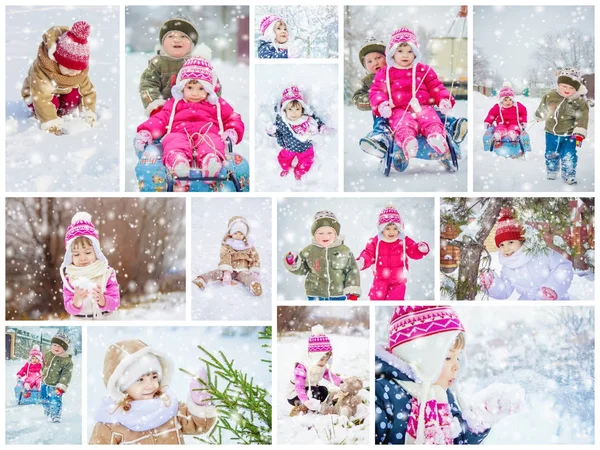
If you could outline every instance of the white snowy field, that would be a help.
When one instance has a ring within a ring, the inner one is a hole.
[[[119,53],[119,7],[69,7],[9,6],[6,11],[6,113],[6,192],[98,192],[119,191]],[[33,117],[21,98],[20,91],[31,64],[34,60],[44,32],[53,25],[70,26],[81,19],[91,25],[89,41],[91,51],[89,76],[97,92],[97,102],[96,107],[97,121],[93,129],[76,113],[65,118],[64,128],[69,131],[69,135],[57,136],[41,131],[38,120]]]
[[[369,343],[369,337],[345,336],[338,334],[328,334],[334,350],[332,370],[342,377],[357,376],[363,381],[363,390],[359,393],[366,402],[358,406],[357,414],[348,421],[345,417],[337,415],[321,415],[312,412],[302,416],[290,417],[289,413],[292,407],[288,402],[286,397],[296,361],[301,362],[307,347],[307,333],[295,333],[278,339],[278,359],[277,363],[278,379],[278,394],[277,421],[278,425],[277,444],[293,444],[310,445],[329,444],[364,445],[370,442],[369,436],[371,431],[370,420],[370,408],[369,404],[371,384],[370,380]],[[351,422],[364,417],[364,422],[358,425]],[[320,383],[328,387],[330,383],[324,381]]]
[[[397,208],[405,226],[406,235],[417,242],[424,241],[430,245],[430,254],[419,260],[409,260],[409,269],[406,300],[434,300],[434,259],[436,254],[434,240],[434,217],[433,213],[434,203],[432,198],[396,198],[392,199],[358,198],[280,198],[277,206],[278,210],[277,272],[278,300],[305,300],[304,277],[292,274],[283,266],[283,259],[288,250],[296,254],[312,242],[310,231],[314,215],[317,211],[328,210],[335,213],[341,225],[340,233],[344,238],[344,242],[357,258],[366,245],[369,239],[377,234],[377,223],[379,214],[383,208],[392,204]],[[361,286],[362,294],[359,300],[368,301],[368,295],[373,279],[373,274],[371,268],[361,271]]]
[[[126,72],[125,95],[126,128],[125,133],[125,191],[139,191],[138,184],[135,174],[135,167],[138,161],[133,144],[138,126],[149,118],[145,114],[139,94],[139,83],[141,75],[147,67],[149,60],[155,56],[149,53],[128,53],[125,57]],[[247,65],[241,64],[233,64],[229,62],[214,59],[211,62],[222,87],[222,96],[241,116],[246,128],[243,140],[240,144],[234,147],[234,151],[247,159],[249,154],[249,130],[250,126],[249,103],[249,70]],[[251,185],[253,181],[251,172]]]
[[[594,325],[592,307],[557,307],[546,304],[533,306],[507,308],[503,307],[474,308],[467,305],[452,305],[466,330],[466,350],[462,357],[460,383],[461,392],[467,400],[475,393],[493,383],[517,384],[525,390],[525,406],[522,411],[497,423],[482,444],[487,445],[510,444],[515,445],[594,444]],[[393,313],[393,307],[376,307],[376,342],[387,345],[389,321]]]
[[[338,64],[308,65],[304,64],[266,65],[257,64],[255,94],[256,98],[255,115],[255,181],[256,191],[267,192],[339,192],[338,174],[339,154],[338,150],[341,131],[339,127],[337,106],[338,82]],[[315,158],[312,168],[300,181],[296,180],[292,171],[285,177],[280,176],[281,168],[276,157],[281,149],[278,145],[276,139],[266,134],[265,127],[270,123],[274,124],[276,116],[274,109],[280,102],[283,90],[293,85],[299,86],[306,103],[327,126],[336,130],[331,134],[314,136],[313,143]]]
[[[595,154],[595,108],[590,108],[588,134],[581,148],[577,150],[578,160],[576,177],[579,184],[573,185],[568,185],[559,177],[555,180],[546,180],[545,151],[545,139],[544,122],[534,123],[534,114],[542,99],[520,96],[516,96],[517,101],[523,104],[527,109],[529,125],[528,132],[530,136],[532,151],[526,154],[526,160],[506,158],[499,156],[492,152],[484,151],[482,139],[484,132],[483,122],[489,111],[497,101],[497,97],[487,97],[478,92],[473,92],[472,96],[474,103],[474,116],[471,127],[473,135],[473,188],[475,192],[502,192],[506,191],[525,192],[593,192],[595,188],[594,176]]]
[[[81,432],[82,426],[81,383],[82,379],[82,356],[80,354],[73,357],[73,368],[72,379],[68,390],[63,397],[63,408],[61,422],[57,424],[50,422],[44,414],[42,404],[24,405],[17,405],[14,393],[14,387],[16,383],[16,374],[26,361],[21,359],[5,361],[6,376],[5,385],[6,411],[5,409],[6,444],[13,445],[32,445],[36,444],[49,445],[82,444]]]
[[[359,146],[359,140],[372,130],[373,121],[371,112],[361,111],[354,106],[346,105],[344,111],[344,190],[359,192],[452,192],[467,191],[468,167],[468,135],[461,145],[462,159],[458,160],[459,166],[458,172],[450,173],[438,162],[413,158],[405,172],[399,173],[392,168],[389,177],[385,177],[380,171],[379,166],[381,160],[362,151]],[[454,118],[467,117],[467,101],[462,100],[457,102],[451,114]],[[469,123],[469,133],[473,125]]]
[[[255,327],[195,327],[112,327],[104,328],[92,327],[88,328],[87,389],[87,442],[95,424],[95,413],[103,397],[107,395],[102,379],[104,355],[109,345],[115,342],[131,339],[139,339],[151,346],[165,353],[172,358],[174,371],[170,387],[180,401],[185,402],[189,391],[190,377],[179,369],[184,369],[193,373],[203,364],[198,358],[205,355],[196,346],[200,345],[214,354],[219,351],[223,352],[229,360],[234,359],[234,368],[244,371],[260,386],[266,389],[271,388],[271,376],[268,370],[268,365],[260,360],[270,358],[261,346],[267,342],[258,339],[258,332],[263,328]],[[185,444],[201,444],[194,436],[185,436]],[[224,433],[223,444],[236,444]],[[219,384],[223,389],[225,385],[221,378]]]
[[[114,314],[110,316],[110,320],[185,320],[186,308],[186,296],[185,292],[169,292],[163,293],[151,294],[145,297],[136,299],[133,307],[125,309],[121,308]]]
[[[193,198],[192,203],[192,216],[191,281],[201,274],[217,269],[221,243],[226,232],[229,219],[234,216],[242,216],[248,221],[255,246],[260,258],[260,280],[263,290],[262,296],[256,297],[240,283],[232,286],[224,286],[218,282],[209,284],[204,291],[192,283],[192,320],[271,320],[272,282],[272,227],[271,220],[272,202],[270,198],[259,198],[231,199]]]

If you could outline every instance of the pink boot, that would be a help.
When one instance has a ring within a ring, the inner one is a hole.
[[[444,155],[450,152],[448,145],[444,136],[438,133],[432,133],[427,139],[427,143],[440,155]]]
[[[205,156],[202,160],[201,166],[203,173],[203,177],[216,177],[221,170],[222,164],[219,159],[216,155],[211,153]],[[215,183],[215,181],[205,181],[205,184],[211,184]]]
[[[418,141],[415,137],[408,137],[404,142],[402,146],[403,149],[407,160],[416,157],[419,148]]]

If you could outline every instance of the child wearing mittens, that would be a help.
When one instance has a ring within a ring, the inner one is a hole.
[[[295,257],[292,252],[288,252],[284,259],[284,265],[287,270],[296,275],[305,276],[305,289],[308,300],[357,300],[361,295],[359,270],[352,252],[343,242],[343,236],[339,235],[341,226],[334,213],[324,210],[316,213],[311,227],[312,243],[306,247]]]
[[[516,291],[520,296],[517,300],[569,300],[568,292],[574,275],[573,264],[558,253],[550,249],[546,252],[535,256],[527,253],[523,226],[513,218],[512,210],[503,208],[498,219],[495,235],[495,243],[499,249],[498,258],[502,268],[500,276],[493,271],[482,272],[479,277],[479,284],[485,293],[495,299],[507,299]]]
[[[67,228],[65,235],[65,256],[60,268],[60,273],[63,283],[63,293],[65,310],[74,318],[81,319],[102,319],[115,312],[120,304],[120,296],[119,287],[114,270],[110,266],[100,247],[99,235],[92,221],[91,215],[86,212],[78,212],[73,217],[71,223]]]
[[[23,385],[24,390],[23,397],[28,398],[31,396],[31,390],[40,390],[43,355],[38,345],[36,343],[29,352],[29,359],[17,373],[17,378]]]
[[[493,135],[496,145],[502,145],[502,139],[507,137],[513,142],[517,142],[519,137],[524,130],[527,123],[527,110],[524,105],[516,101],[514,92],[510,83],[505,82],[499,92],[498,97],[498,102],[490,110],[484,121],[485,129],[495,126]]]
[[[221,245],[218,269],[198,276],[193,282],[204,291],[208,282],[221,281],[223,285],[231,285],[239,281],[252,293],[256,296],[262,295],[262,287],[260,283],[260,258],[254,246],[254,240],[250,234],[250,226],[244,217],[234,216],[228,220],[228,230],[224,237]]]
[[[380,213],[378,223],[379,234],[370,239],[366,246],[357,259],[359,269],[364,270],[373,266],[374,278],[373,283],[368,297],[372,300],[404,300],[408,276],[408,258],[415,259],[420,259],[427,255],[430,250],[428,244],[424,242],[417,243],[405,235],[404,225],[398,212],[394,207],[386,207]]]
[[[80,113],[91,128],[96,122],[96,91],[89,77],[89,69],[90,47],[88,43],[88,39],[90,32],[90,25],[82,20],[73,24],[71,28],[64,26],[54,26],[44,33],[35,59],[22,86],[21,93],[23,100],[40,122],[41,129],[58,136],[69,133],[63,126],[63,116],[70,114],[78,108]]]
[[[400,306],[395,308],[390,321],[388,343],[377,347],[375,352],[376,358],[375,409],[376,444],[456,445],[479,444],[486,438],[492,426],[501,420],[519,411],[524,405],[524,389],[519,385],[492,384],[476,394],[469,401],[460,393],[459,380],[466,366],[466,332],[457,314],[449,306]]]
[[[67,391],[72,375],[73,367],[71,343],[70,338],[62,332],[58,332],[51,340],[51,348],[43,357],[43,365],[40,394],[45,415],[49,417],[50,421],[54,423],[60,423],[62,411],[62,397]]]
[[[186,403],[180,402],[169,387],[173,373],[173,363],[169,357],[139,340],[127,340],[111,344],[105,354],[103,374],[103,380],[108,393],[96,413],[95,418],[97,422],[90,437],[89,444],[119,445],[184,445],[183,435],[195,435],[207,433],[216,422],[217,410],[211,403],[209,394],[202,390],[203,385],[199,380],[205,381],[207,376],[204,369],[199,371],[197,378],[192,379]]]

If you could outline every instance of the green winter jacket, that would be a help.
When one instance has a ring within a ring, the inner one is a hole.
[[[535,113],[536,118],[545,120],[545,131],[555,135],[567,136],[575,134],[579,134],[586,137],[589,117],[589,106],[583,96],[588,90],[582,85],[578,91],[571,98],[566,98],[560,95],[556,90],[552,90],[543,97]]]
[[[293,274],[305,276],[305,290],[307,296],[330,297],[353,294],[359,297],[361,293],[360,284],[360,273],[354,256],[348,247],[344,245],[342,240],[338,237],[333,244],[326,248],[319,245],[313,240],[313,244],[306,247],[301,251],[293,265],[289,265],[284,258],[284,266]]]
[[[44,354],[44,361],[42,373],[42,383],[54,387],[59,388],[66,392],[72,376],[72,371],[73,367],[72,356],[70,352],[66,351],[60,355],[54,355],[50,350]]]
[[[375,75],[373,74],[368,74],[360,80],[360,87],[353,95],[353,101],[355,105],[359,110],[364,111],[371,111],[371,107],[369,99],[369,92],[370,88],[373,83]]]

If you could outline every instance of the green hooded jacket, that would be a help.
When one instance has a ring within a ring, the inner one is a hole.
[[[579,134],[586,137],[589,117],[589,106],[587,102],[582,96],[588,91],[582,84],[580,88],[573,96],[566,98],[562,96],[556,90],[552,90],[543,97],[535,113],[535,117],[545,121],[545,131],[554,135],[567,136],[575,134]]]
[[[73,363],[71,351],[66,351],[60,355],[54,355],[50,350],[44,354],[44,360],[42,372],[42,383],[54,387],[59,388],[66,392],[72,376]]]
[[[359,110],[364,111],[371,111],[371,105],[369,99],[369,92],[370,88],[373,83],[375,75],[373,74],[368,74],[360,80],[360,87],[353,95],[353,101],[355,105]]]

